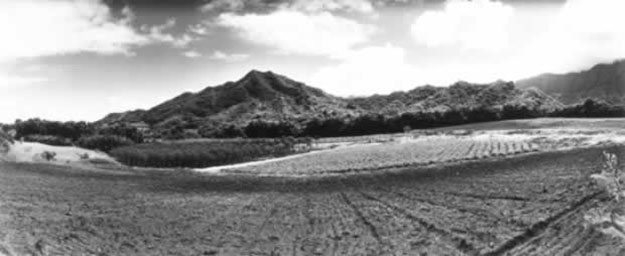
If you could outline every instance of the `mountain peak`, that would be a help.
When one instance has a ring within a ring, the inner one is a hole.
[[[253,86],[258,86],[265,87],[270,85],[271,81],[277,81],[278,76],[272,72],[270,71],[265,71],[265,72],[254,69],[253,69],[247,73],[244,77],[240,79],[237,83],[242,84],[246,87]]]
[[[255,78],[271,76],[276,75],[271,71],[261,71],[256,69],[252,69],[243,77],[244,79],[247,78]]]
[[[354,111],[344,109],[344,103],[333,96],[326,94],[319,89],[307,86],[305,84],[275,73],[271,71],[261,71],[253,69],[240,79],[233,82],[228,82],[219,86],[209,87],[197,93],[179,96],[154,107],[148,110],[144,116],[145,122],[156,124],[179,117],[199,119],[206,121],[244,123],[257,118],[264,118],[268,120],[298,119],[304,119],[319,115],[325,112],[350,113]]]

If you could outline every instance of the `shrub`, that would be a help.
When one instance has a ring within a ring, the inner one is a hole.
[[[87,153],[79,154],[78,152],[77,154],[79,158],[79,159],[84,160],[86,160],[90,159],[90,155]]]
[[[200,140],[177,142],[165,142],[142,144],[138,144],[130,146],[120,147],[110,151],[111,156],[120,162],[127,165],[134,166],[166,168],[173,167],[180,167],[199,168],[250,161],[265,157],[278,157],[298,152],[302,147],[296,147],[296,145],[309,144],[309,139],[296,139],[287,137],[279,139],[222,139]]]
[[[5,154],[10,150],[11,144],[15,143],[14,142],[11,136],[10,136],[6,134],[2,131],[0,129],[0,154]]]
[[[31,135],[46,135],[57,136],[74,140],[78,139],[81,135],[92,134],[93,130],[93,126],[84,122],[61,122],[36,119],[29,119],[24,121],[18,120],[15,122],[14,129],[15,127],[17,137],[25,137]]]
[[[604,152],[605,161],[601,173],[591,175],[591,178],[595,180],[599,186],[605,190],[609,194],[610,198],[607,204],[600,205],[596,208],[588,212],[585,216],[586,221],[592,226],[598,229],[603,233],[611,235],[625,240],[625,201],[625,192],[624,188],[625,182],[625,173],[618,168],[618,161],[616,155],[610,153]]]
[[[41,153],[41,157],[46,160],[48,161],[52,161],[55,160],[56,154],[57,153],[49,151],[45,151]]]
[[[8,133],[3,132],[5,131],[0,130],[0,142],[6,142],[12,144],[14,143],[13,137]]]
[[[299,134],[298,129],[292,123],[284,121],[280,122],[266,122],[264,121],[256,120],[251,122],[245,127],[243,131],[246,136],[250,138],[276,138],[288,136],[295,136]]]
[[[116,136],[123,137],[135,143],[142,143],[144,139],[142,133],[136,128],[127,124],[122,123],[120,124],[116,124],[104,127],[96,132],[101,135]]]
[[[64,137],[51,135],[38,135],[34,134],[36,135],[28,135],[24,137],[24,141],[32,142],[36,142],[49,145],[58,146],[71,146],[72,144],[72,140]]]
[[[119,136],[115,135],[95,135],[93,136],[83,137],[79,139],[77,144],[81,147],[89,149],[98,150],[105,152],[108,152],[115,148],[132,145],[133,143],[132,141],[124,137]]]

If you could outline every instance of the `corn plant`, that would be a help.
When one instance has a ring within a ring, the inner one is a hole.
[[[625,173],[618,168],[618,160],[615,154],[604,152],[603,156],[605,160],[602,169],[601,173],[591,175],[591,178],[603,189],[609,194],[609,201],[589,211],[585,216],[587,223],[601,232],[613,236],[625,239]]]

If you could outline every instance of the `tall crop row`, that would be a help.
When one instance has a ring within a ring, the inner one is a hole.
[[[180,143],[157,143],[141,144],[117,148],[109,152],[112,156],[122,163],[130,166],[151,167],[165,168],[178,167],[199,168],[250,161],[266,157],[277,157],[295,153],[296,149],[295,145],[300,142],[296,140],[285,138],[286,139],[238,140],[192,141]]]

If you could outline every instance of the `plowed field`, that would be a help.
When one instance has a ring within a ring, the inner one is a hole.
[[[0,164],[0,254],[13,255],[625,255],[625,247],[622,243],[584,226],[583,216],[586,210],[606,197],[592,184],[588,176],[600,168],[602,148],[589,149],[524,155],[511,158],[428,167],[402,167],[390,172],[316,178],[232,176],[207,176],[191,172],[135,172],[73,169],[66,167],[29,164]],[[609,148],[623,158],[625,153],[618,148]]]

